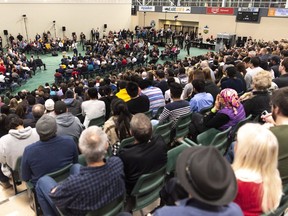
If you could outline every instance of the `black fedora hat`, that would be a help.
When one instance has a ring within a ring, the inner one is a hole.
[[[237,184],[235,176],[231,166],[223,157],[217,149],[213,147],[201,146],[199,147],[193,147],[185,149],[179,156],[177,160],[176,166],[176,170],[177,178],[180,184],[192,197],[201,202],[212,205],[217,206],[225,205],[233,201],[236,196],[237,192]]]

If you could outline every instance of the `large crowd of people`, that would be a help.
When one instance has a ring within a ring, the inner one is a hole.
[[[288,42],[284,40],[269,42],[248,40],[244,47],[228,47],[218,53],[210,52],[204,55],[178,59],[173,55],[162,64],[152,60],[161,57],[157,44],[150,49],[149,44],[158,31],[161,39],[161,30],[153,32],[137,29],[135,33],[125,29],[117,33],[111,32],[103,38],[99,38],[96,30],[90,32],[93,38],[91,43],[86,43],[87,49],[84,56],[75,51],[71,58],[65,52],[55,73],[55,84],[44,83],[32,91],[21,91],[14,95],[9,93],[0,97],[1,114],[0,119],[0,161],[3,167],[8,166],[15,169],[17,159],[22,156],[21,169],[21,179],[32,183],[36,188],[36,194],[44,215],[57,215],[59,210],[69,215],[84,215],[88,212],[101,208],[117,198],[126,194],[126,210],[131,211],[133,203],[130,199],[130,195],[137,181],[141,175],[157,171],[167,164],[167,151],[180,144],[175,139],[178,118],[191,112],[188,138],[196,142],[197,136],[211,128],[223,131],[231,127],[235,128],[239,122],[251,115],[254,123],[245,124],[238,130],[236,142],[227,143],[227,154],[225,158],[213,147],[191,147],[181,153],[177,161],[175,177],[168,180],[160,194],[162,208],[155,211],[154,215],[178,215],[193,212],[197,215],[258,215],[273,211],[279,206],[282,194],[282,188],[287,182],[287,172],[288,150],[285,143],[287,131],[288,107]],[[12,47],[0,55],[0,74],[25,72],[19,75],[23,80],[28,73],[25,69],[29,61],[24,54],[19,52]],[[71,169],[71,175],[63,182],[59,184],[46,175],[70,164],[74,164]],[[153,130],[158,126],[171,121],[171,142],[166,144],[161,136],[154,136]],[[0,180],[2,187],[8,190],[12,186],[0,168]],[[172,49],[177,53],[182,47],[172,33],[167,40],[171,39]],[[103,128],[91,125],[94,119],[102,116],[106,119]],[[134,136],[134,143],[119,149],[121,141]],[[85,157],[88,166],[77,165],[79,153]],[[166,50],[171,49],[167,46],[161,54],[164,59]],[[72,44],[77,42],[77,36],[73,35]],[[85,37],[81,32],[80,44]],[[106,155],[108,150],[112,152],[107,159]],[[146,60],[150,54],[150,61]]]

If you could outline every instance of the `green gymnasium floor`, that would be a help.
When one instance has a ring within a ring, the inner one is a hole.
[[[51,54],[41,55],[39,56],[46,65],[47,70],[41,70],[37,69],[36,74],[24,84],[20,87],[16,88],[13,93],[15,94],[16,93],[24,89],[30,91],[36,89],[39,85],[43,85],[47,82],[50,84],[54,82],[54,77],[55,69],[59,68],[60,61],[62,57],[62,55],[59,51],[59,55],[55,57],[51,56]],[[196,48],[192,47],[194,48],[191,48],[190,53],[194,56],[196,56],[204,54],[211,51],[211,50],[200,49]],[[181,50],[180,54],[178,55],[178,59],[183,59],[187,54],[186,50]],[[69,56],[73,56],[73,52],[68,52],[67,55]],[[157,63],[163,63],[163,60],[162,62],[160,58]],[[84,54],[85,53],[80,51],[83,56]],[[30,55],[27,55],[27,58],[30,58]],[[161,51],[164,48],[160,48]]]

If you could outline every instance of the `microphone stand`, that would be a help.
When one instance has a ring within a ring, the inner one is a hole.
[[[27,26],[26,21],[27,18],[25,14],[25,16],[23,15],[24,24],[25,28],[26,36],[27,42],[29,37],[28,36]]]

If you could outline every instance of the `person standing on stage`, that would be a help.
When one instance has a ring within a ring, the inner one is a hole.
[[[185,45],[187,52],[187,56],[190,56],[191,40],[190,37],[188,33],[186,33],[185,40]]]

